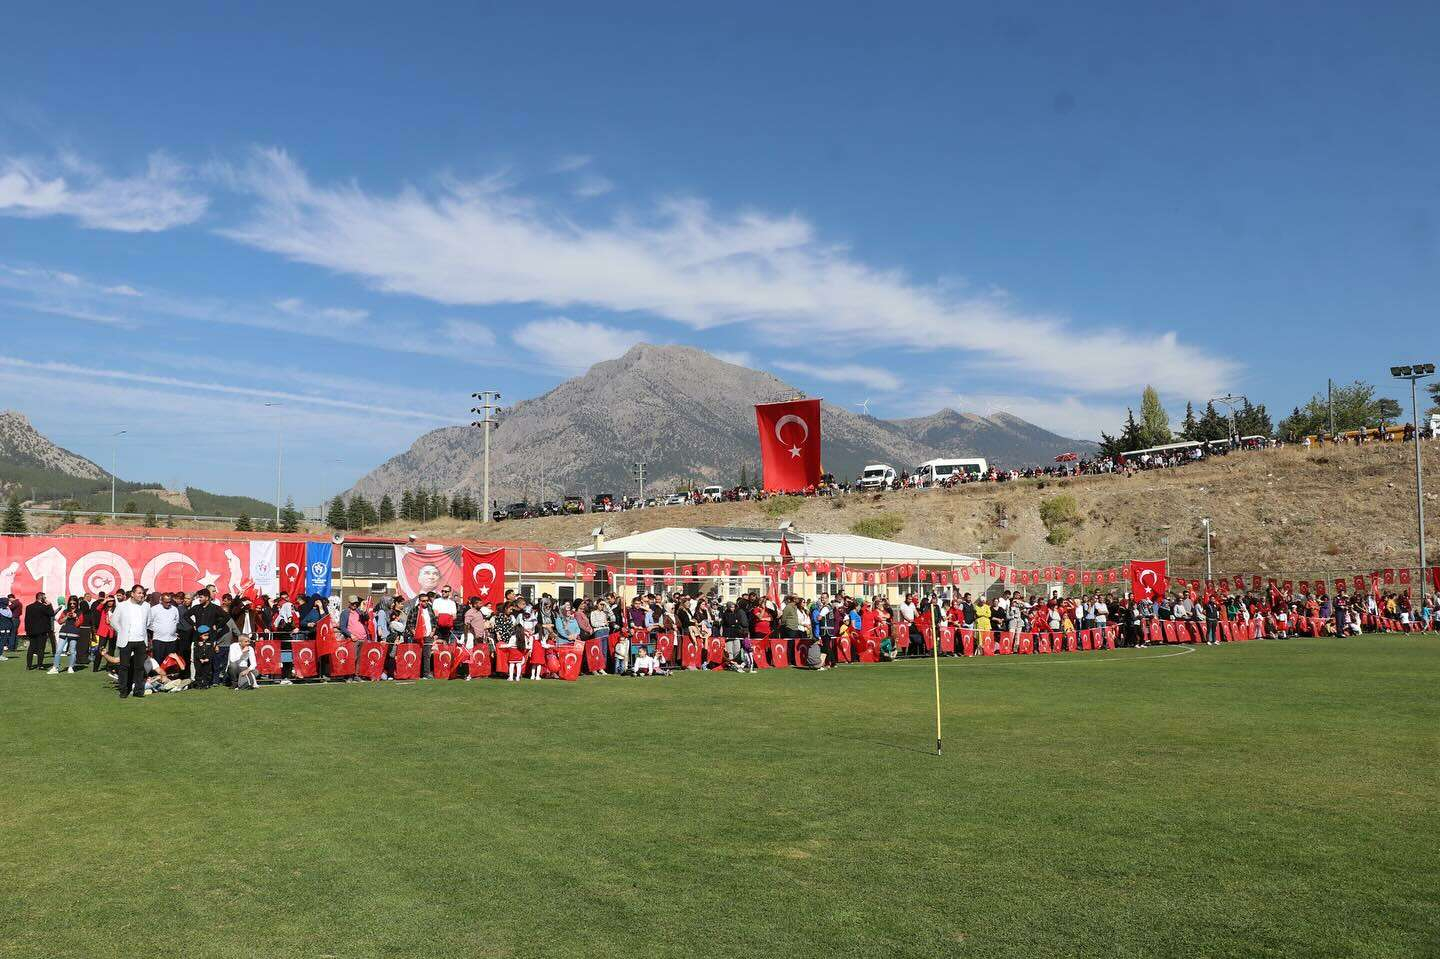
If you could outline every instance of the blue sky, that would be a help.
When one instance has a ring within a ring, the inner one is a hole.
[[[1381,380],[1392,363],[1433,359],[1440,274],[1439,10],[1428,4],[877,5],[795,4],[516,4],[508,11],[422,5],[29,5],[9,11],[0,56],[0,396],[58,441],[103,462],[118,429],[120,475],[272,497],[276,435],[285,434],[287,492],[314,503],[437,425],[468,419],[468,393],[484,387],[524,399],[639,341],[690,343],[774,372],[816,395],[888,416],[1006,410],[1067,434],[1094,437],[1154,382],[1172,412],[1230,389],[1284,411],[1335,378]]]

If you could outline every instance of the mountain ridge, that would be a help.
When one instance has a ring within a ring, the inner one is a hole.
[[[735,485],[743,468],[752,483],[758,475],[759,454],[755,436],[753,404],[793,397],[799,392],[773,374],[730,363],[690,346],[638,344],[621,356],[597,363],[584,373],[507,409],[491,436],[492,499],[557,499],[563,494],[621,493],[636,490],[630,464],[645,462],[648,490],[667,490],[684,481]],[[887,462],[904,470],[933,457],[982,456],[1002,465],[1022,466],[1051,460],[1057,452],[1093,450],[1094,444],[1062,437],[1007,414],[984,417],[945,409],[926,417],[887,421],[822,401],[825,470],[850,478],[869,462]],[[481,491],[483,438],[478,428],[454,426],[423,433],[408,448],[359,478],[349,491],[372,498],[420,487],[448,493]]]

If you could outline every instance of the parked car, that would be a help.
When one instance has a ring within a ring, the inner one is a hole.
[[[541,515],[546,516],[556,516],[561,515],[562,511],[560,504],[553,501],[545,501],[541,504],[540,511]]]
[[[567,495],[563,497],[562,506],[563,512],[567,514],[582,514],[585,510],[585,506],[583,497],[576,495]]]
[[[508,505],[505,509],[504,519],[520,519],[529,518],[534,515],[534,510],[527,502],[518,502]]]
[[[702,499],[707,502],[720,502],[724,497],[724,488],[718,485],[705,486],[702,491]]]
[[[686,494],[682,493],[672,493],[667,496],[664,501],[664,505],[670,506],[673,505],[682,505],[688,502],[688,498]]]
[[[595,494],[592,500],[592,511],[596,512],[609,511],[615,508],[615,500],[613,494],[605,493]]]

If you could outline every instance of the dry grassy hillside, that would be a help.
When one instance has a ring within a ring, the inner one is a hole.
[[[1415,564],[1413,454],[1409,446],[1386,445],[1306,451],[1296,448],[1237,454],[1177,469],[1147,472],[1128,478],[1110,476],[965,486],[954,490],[863,494],[799,501],[798,510],[781,515],[766,512],[764,503],[730,503],[503,522],[485,527],[475,523],[435,522],[424,527],[431,535],[535,540],[558,549],[588,544],[590,529],[603,523],[607,539],[664,526],[718,525],[773,526],[788,518],[802,531],[851,531],[856,522],[891,517],[900,524],[894,540],[967,553],[1011,551],[1017,563],[1109,564],[1131,557],[1166,555],[1162,538],[1169,535],[1172,562],[1178,570],[1203,571],[1202,515],[1213,518],[1213,565],[1217,571],[1305,573]],[[1073,496],[1080,516],[1072,537],[1063,547],[1049,544],[1040,504],[1062,493]],[[1433,562],[1440,557],[1440,506],[1436,492],[1427,492],[1427,538]],[[1440,491],[1440,443],[1426,446],[1426,468],[1434,490]]]

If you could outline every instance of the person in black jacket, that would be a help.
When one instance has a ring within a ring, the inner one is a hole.
[[[54,628],[55,612],[44,593],[38,592],[31,603],[25,607],[23,618],[24,630],[29,642],[26,659],[26,669],[42,668],[47,644],[52,641]]]
[[[226,618],[223,607],[214,602],[209,591],[202,589],[195,594],[198,601],[191,606],[186,617],[191,625],[194,641],[199,642],[202,636],[206,645],[202,651],[205,655],[195,657],[194,669],[198,687],[205,688],[224,681],[227,660],[224,654],[228,652],[226,647],[220,646],[222,627]],[[207,666],[210,670],[209,675],[202,677],[201,673]]]

